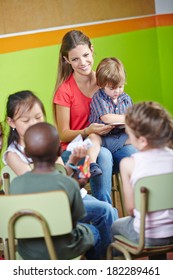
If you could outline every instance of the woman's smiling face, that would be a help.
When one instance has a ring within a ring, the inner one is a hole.
[[[70,64],[73,69],[75,73],[77,73],[81,75],[87,75],[91,73],[93,64],[93,49],[90,49],[87,44],[83,45],[79,45],[68,52],[68,60],[66,57],[66,61]]]

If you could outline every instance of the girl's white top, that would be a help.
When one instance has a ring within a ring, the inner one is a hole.
[[[6,158],[8,152],[12,152],[17,154],[21,159],[24,162],[30,164],[32,163],[32,159],[27,157],[26,155],[25,157],[24,151],[24,147],[18,144],[17,145],[18,149],[17,149],[15,144],[13,143],[11,143],[5,152],[4,151],[3,157],[2,159],[4,164],[7,165]],[[87,193],[86,189],[82,188],[80,191],[82,199],[83,198],[85,197]]]
[[[136,153],[132,155],[135,161],[135,167],[131,177],[131,183],[133,187],[138,179],[148,176],[153,175],[157,175],[167,173],[173,173],[173,150],[166,148],[160,149],[152,149],[147,151],[141,152]],[[173,236],[173,209],[169,209],[167,210],[154,212],[147,214],[146,223],[145,236],[152,238],[162,238],[166,237]],[[139,233],[140,221],[140,213],[134,208],[134,227],[135,231]],[[165,190],[166,192],[166,185]]]
[[[31,162],[32,164],[32,159],[27,157],[24,153],[24,147],[16,143],[15,145],[15,143],[11,143],[8,147],[6,151],[4,152],[2,160],[5,165],[7,165],[6,158],[8,152],[12,152],[17,154],[21,159],[23,161],[26,163],[30,164]]]

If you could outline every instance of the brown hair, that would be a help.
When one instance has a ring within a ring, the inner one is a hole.
[[[65,57],[68,59],[68,52],[75,48],[79,45],[87,45],[91,50],[91,42],[89,38],[85,34],[78,30],[71,30],[65,34],[62,40],[61,46],[59,54],[58,72],[57,79],[55,89],[55,93],[58,88],[73,72],[73,70],[70,64],[66,62]]]
[[[69,59],[68,58],[68,52],[75,48],[79,45],[87,45],[91,50],[92,45],[90,40],[88,36],[85,35],[85,34],[78,30],[71,30],[65,34],[62,40],[61,47],[59,53],[58,71],[57,78],[54,91],[54,97],[55,95],[57,90],[64,81],[68,79],[68,78],[73,72],[73,70],[71,66],[66,60],[65,58]],[[53,102],[53,116],[55,124],[56,124],[56,114],[55,105]]]
[[[146,137],[148,144],[151,148],[158,148],[166,146],[173,148],[173,120],[167,111],[167,110],[162,107],[159,103],[153,102],[141,102],[136,104],[128,108],[125,118],[125,121],[129,128],[133,131],[134,135],[138,138],[142,136]]]
[[[102,88],[103,88],[107,85],[109,85],[113,88],[115,88],[120,85],[124,85],[126,80],[126,75],[123,64],[122,63],[120,60],[114,57],[110,57],[112,58],[105,58],[102,60],[101,61],[97,67],[96,71],[96,75],[97,85]]]

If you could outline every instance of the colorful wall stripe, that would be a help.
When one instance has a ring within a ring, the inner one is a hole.
[[[143,100],[154,100],[160,102],[173,114],[173,104],[169,101],[173,91],[172,76],[173,54],[173,14],[164,14],[162,15],[156,15],[98,23],[79,26],[75,26],[54,30],[41,30],[32,33],[3,36],[0,37],[0,104],[2,104],[0,114],[0,122],[4,119],[6,101],[9,94],[13,93],[19,90],[28,89],[33,90],[42,100],[45,105],[48,117],[48,121],[52,122],[52,99],[57,72],[58,53],[62,37],[68,31],[72,29],[80,29],[90,37],[94,46],[95,54],[95,67],[103,57],[114,56],[119,57],[123,62],[127,72],[127,84],[125,88],[126,92],[130,94],[135,102]]]
[[[61,40],[65,33],[72,29],[79,29],[87,34],[91,38],[95,38],[113,35],[141,30],[146,29],[159,27],[164,26],[173,26],[173,14],[164,15],[155,15],[143,17],[121,20],[111,21],[103,23],[92,24],[80,26],[76,26],[68,28],[64,28],[55,30],[41,31],[20,35],[4,36],[0,36],[0,52],[1,54],[5,53],[18,51],[28,49],[37,48],[45,46],[50,46],[60,44]]]

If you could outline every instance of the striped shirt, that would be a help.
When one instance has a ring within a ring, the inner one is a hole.
[[[111,97],[110,97],[105,93],[103,89],[99,89],[94,95],[91,102],[90,107],[90,115],[89,119],[90,123],[103,123],[100,118],[102,116],[108,114],[125,114],[126,111],[128,107],[132,106],[132,100],[129,95],[125,94],[127,93],[123,93],[117,97],[117,104],[114,103]]]

